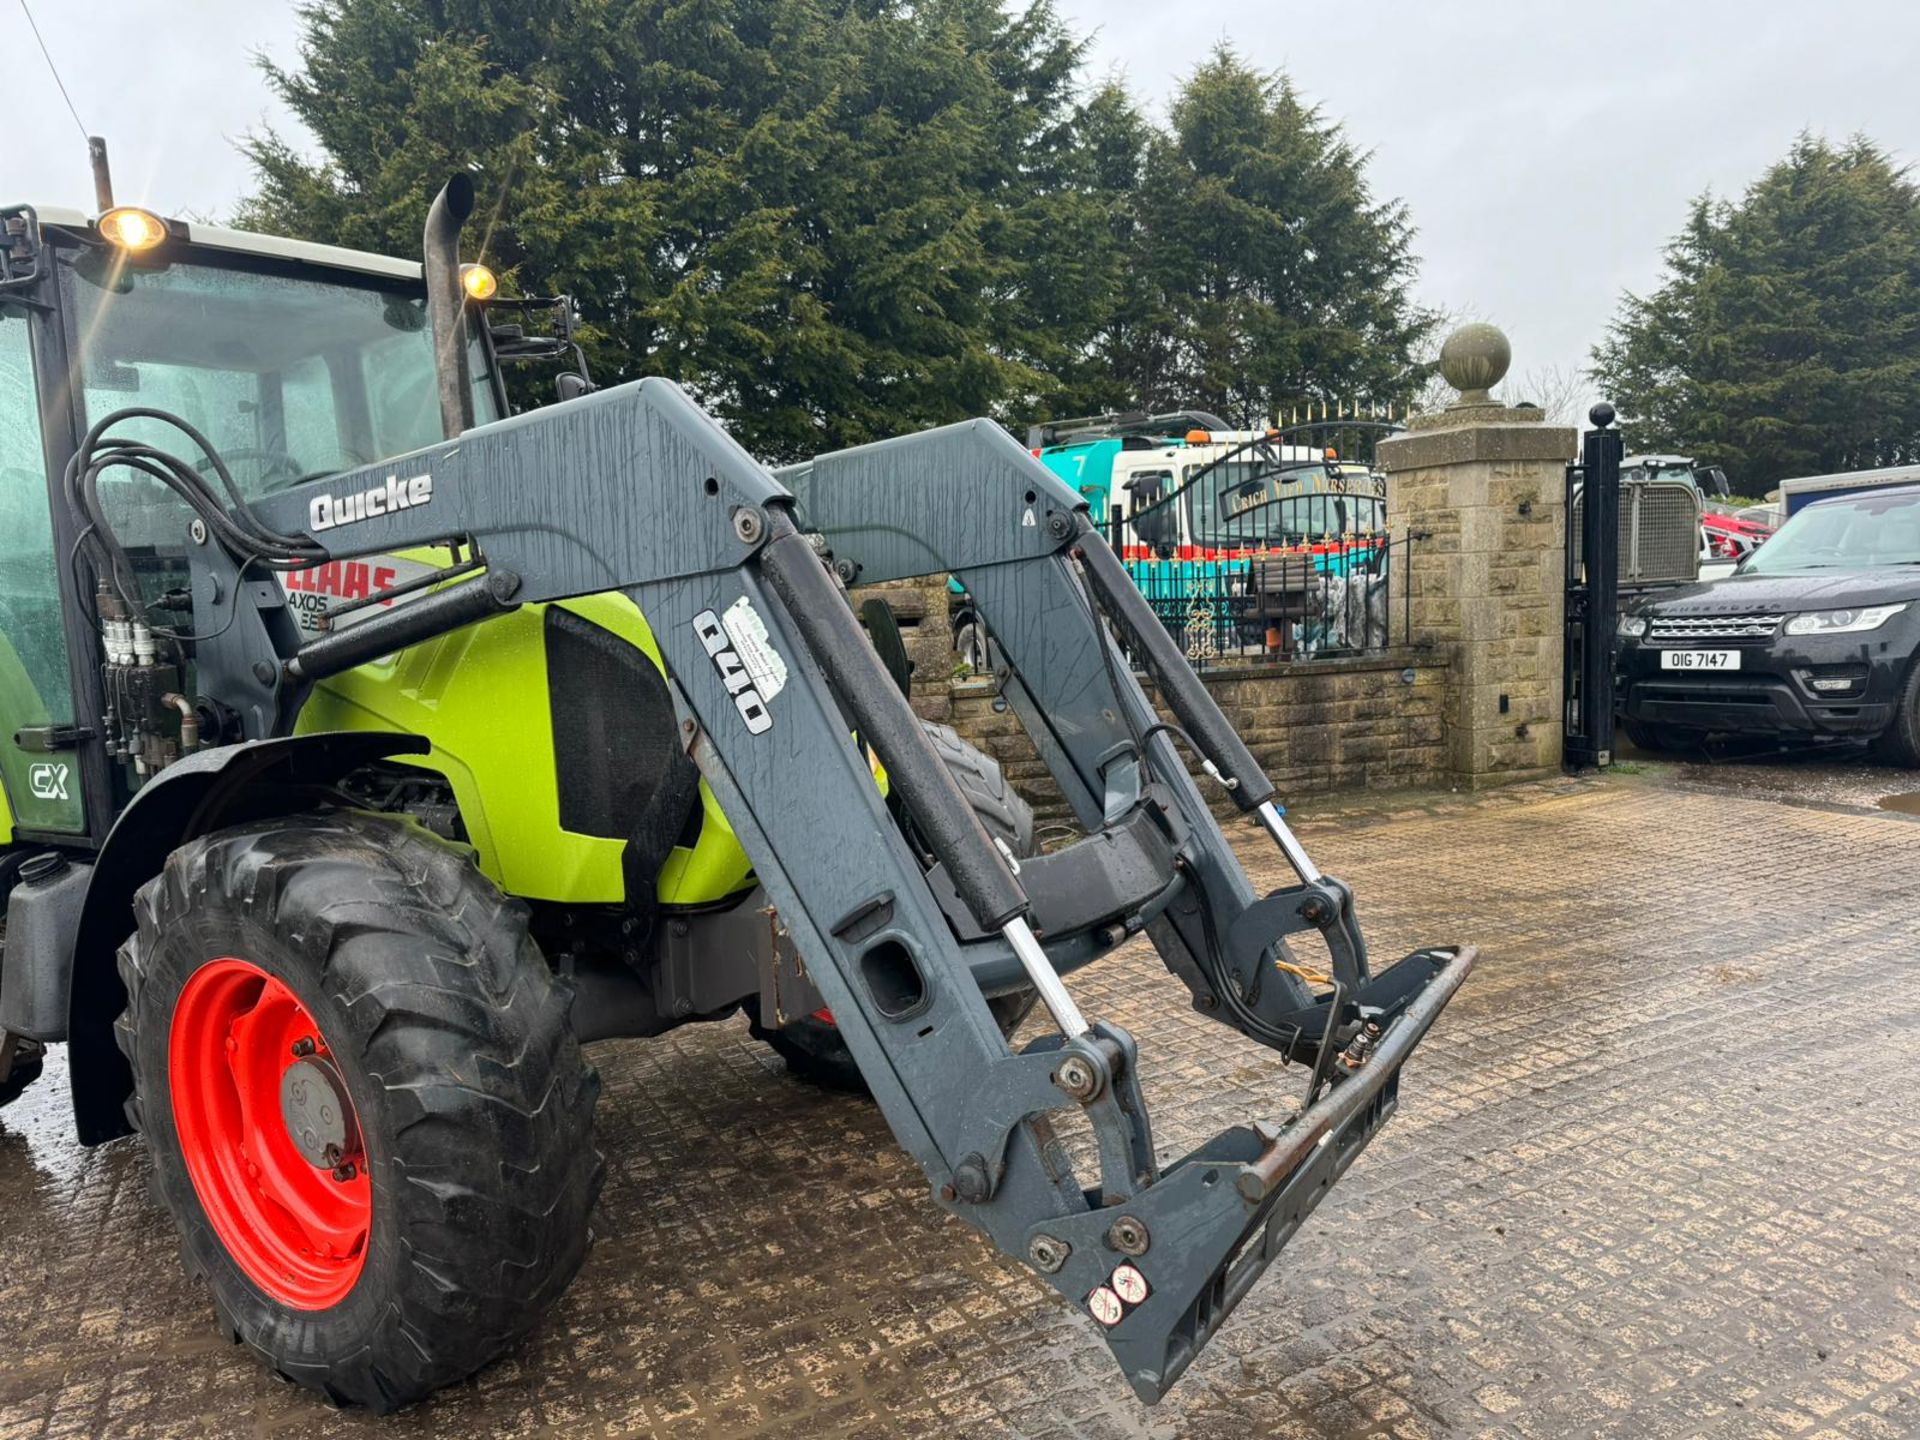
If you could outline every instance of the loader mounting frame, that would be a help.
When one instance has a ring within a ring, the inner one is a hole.
[[[1346,887],[1314,869],[1273,805],[1273,789],[1087,521],[1084,503],[993,423],[973,422],[822,457],[776,479],[669,381],[647,380],[483,427],[392,462],[311,482],[254,504],[257,520],[343,558],[444,541],[471,545],[487,569],[413,605],[299,647],[280,588],[210,543],[189,551],[201,687],[237,711],[249,740],[287,734],[313,678],[519,604],[622,589],[648,618],[668,671],[683,743],[718,798],[895,1135],[925,1171],[936,1200],[1028,1264],[1097,1324],[1142,1399],[1160,1398],[1396,1106],[1400,1067],[1473,964],[1471,949],[1420,951],[1377,973],[1370,969]],[[847,604],[834,570],[866,583],[944,571],[957,575],[988,619],[1010,667],[1005,692],[1088,834],[1065,852],[1017,865],[987,838]],[[1085,1019],[1059,977],[1144,931],[1203,1012],[1312,1067],[1306,1106],[1282,1124],[1249,1121],[1164,1164],[1153,1143],[1134,1039],[1115,1024]],[[1280,846],[1299,881],[1264,898],[1255,892],[1102,619],[1128,635],[1192,743]],[[982,996],[1021,982],[1036,987],[1057,1032],[1012,1052]],[[1078,1176],[1046,1117],[1076,1108],[1088,1116],[1097,1145],[1097,1177]],[[937,863],[928,871],[888,814],[862,746],[874,749]],[[1327,942],[1332,987],[1317,992],[1291,968],[1285,937],[1306,932]]]

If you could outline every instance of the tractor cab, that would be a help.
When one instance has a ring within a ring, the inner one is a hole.
[[[71,590],[82,529],[62,495],[69,463],[90,430],[112,414],[116,439],[177,448],[182,433],[154,410],[189,423],[222,460],[231,498],[252,503],[309,480],[404,455],[446,439],[422,262],[210,226],[121,206],[94,220],[69,209],[16,206],[0,212],[0,782],[0,832],[50,836],[99,835],[124,797],[124,781],[84,759],[82,715],[103,712],[93,637]],[[98,477],[98,492],[147,605],[180,606],[187,546],[205,542],[186,505],[151,467],[119,466]],[[444,557],[378,556],[281,572],[296,624],[309,635],[328,628],[328,612],[419,580]],[[527,325],[466,325],[468,401],[475,424],[509,413],[503,361],[573,352],[570,306],[555,300],[561,333],[529,341]],[[461,278],[469,300],[493,300],[497,281],[483,266],[466,266]],[[214,462],[203,452],[195,466],[211,476]]]

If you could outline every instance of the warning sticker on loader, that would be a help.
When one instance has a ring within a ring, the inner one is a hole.
[[[1087,1297],[1088,1310],[1095,1320],[1104,1327],[1110,1328],[1118,1325],[1136,1308],[1149,1298],[1151,1290],[1143,1273],[1133,1264],[1120,1263],[1104,1284],[1095,1287]]]
[[[741,596],[723,615],[724,627],[763,700],[771,700],[784,688],[788,678],[787,666],[771,644],[768,628],[747,597]]]

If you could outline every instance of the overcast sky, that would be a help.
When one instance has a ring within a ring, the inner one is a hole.
[[[1778,0],[1635,0],[1612,4],[1506,0],[1277,5],[1259,0],[1058,0],[1070,21],[1095,32],[1094,73],[1116,69],[1156,108],[1191,67],[1222,39],[1260,63],[1283,68],[1370,152],[1376,193],[1405,199],[1418,230],[1422,301],[1497,322],[1513,339],[1515,372],[1583,366],[1622,289],[1648,287],[1689,198],[1705,188],[1734,195],[1808,127],[1837,138],[1864,131],[1909,163],[1920,158],[1920,5],[1911,0],[1837,0],[1787,6]],[[293,5],[282,0],[28,0],[86,124],[110,138],[119,198],[218,219],[249,186],[235,140],[266,122],[294,133],[250,60],[256,50],[291,63],[297,34]],[[84,144],[42,63],[17,0],[0,0],[0,93],[7,94],[9,143],[0,150],[0,198],[91,207]]]

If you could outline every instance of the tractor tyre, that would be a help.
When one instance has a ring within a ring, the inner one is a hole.
[[[208,1282],[224,1333],[255,1350],[279,1374],[341,1403],[390,1411],[470,1374],[518,1343],[574,1278],[589,1247],[589,1214],[605,1173],[590,1132],[599,1083],[569,1028],[569,997],[528,935],[526,907],[500,894],[465,853],[404,822],[360,813],[327,811],[256,822],[189,841],[136,896],[137,931],[118,952],[128,1003],[115,1031],[135,1077],[129,1116],[146,1137],[156,1193],[179,1227],[187,1273]]]
[[[42,1074],[44,1063],[44,1046],[39,1042],[15,1036],[14,1048],[6,1073],[0,1080],[0,1109],[19,1097]]]
[[[1033,810],[1007,780],[998,762],[961,738],[952,727],[923,720],[922,727],[991,838],[1002,840],[1017,859],[1037,854]],[[856,1062],[827,1012],[793,1019],[778,1027],[763,1026],[756,999],[745,1004],[751,1035],[772,1047],[785,1061],[793,1077],[826,1088],[864,1094],[869,1090]],[[1022,989],[987,1001],[1004,1035],[1011,1036],[1036,1002],[1031,989]]]

